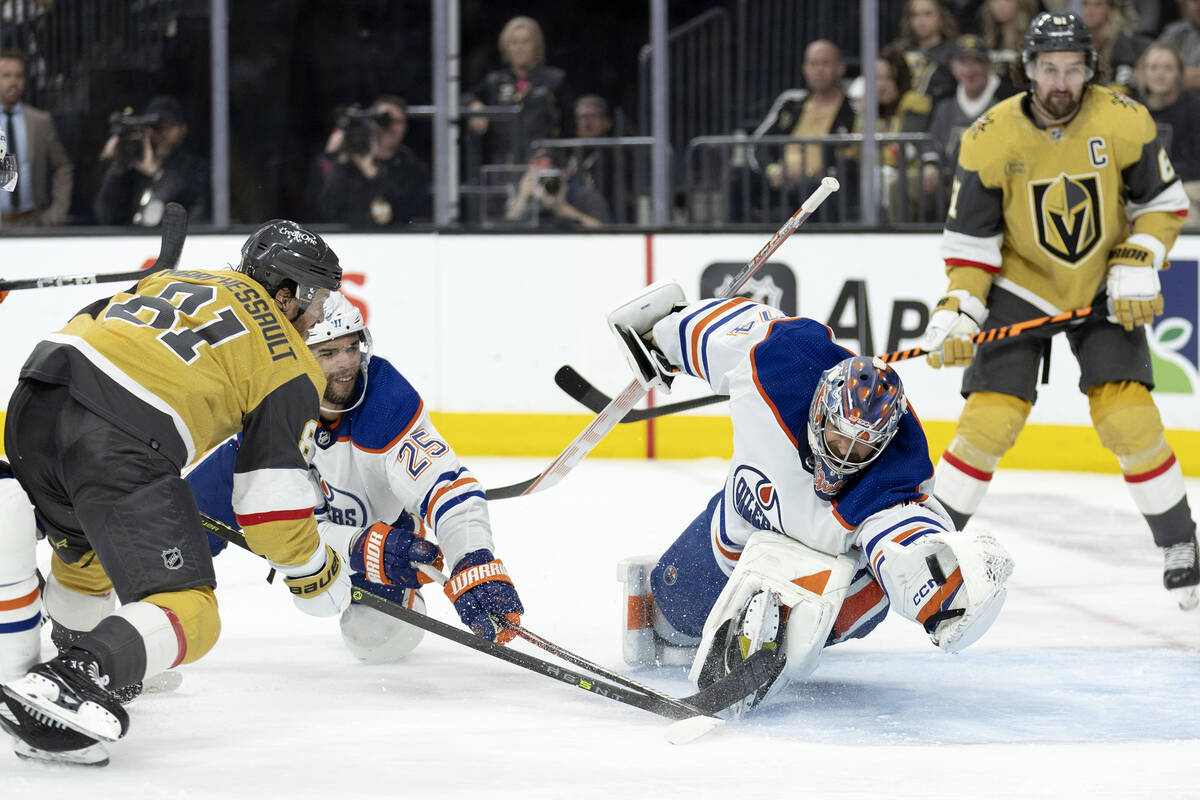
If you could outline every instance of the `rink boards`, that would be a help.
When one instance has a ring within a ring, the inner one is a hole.
[[[553,384],[557,367],[568,363],[611,395],[628,383],[630,374],[603,322],[606,313],[650,280],[678,280],[689,298],[718,294],[723,280],[757,252],[767,237],[749,234],[693,234],[469,235],[419,233],[387,235],[329,234],[346,271],[345,292],[365,307],[378,352],[393,361],[421,392],[443,434],[464,454],[553,456],[574,437],[591,416]],[[840,343],[857,352],[879,353],[913,346],[945,284],[936,234],[818,234],[801,228],[749,286],[755,298],[830,325]],[[1162,274],[1167,309],[1149,330],[1157,387],[1154,394],[1185,473],[1200,476],[1200,357],[1197,337],[1199,236],[1184,236],[1171,253],[1172,268]],[[1002,466],[1115,472],[1115,463],[1090,428],[1086,399],[1077,389],[1078,372],[1064,338],[1054,341],[1049,385],[1039,387],[1039,400],[1019,441]],[[5,278],[127,271],[153,259],[159,245],[155,237],[7,238],[0,245],[0,260]],[[10,395],[21,363],[39,338],[61,326],[73,311],[122,287],[105,284],[14,292],[0,309],[6,343],[0,356],[0,398]],[[681,457],[729,455],[728,422],[718,404],[696,412],[622,426],[597,447],[596,455]],[[919,358],[897,365],[936,454],[946,445],[962,403],[959,370],[933,370]],[[243,236],[192,234],[180,260],[183,267],[219,267],[236,260]],[[684,378],[664,403],[709,394],[704,384]]]

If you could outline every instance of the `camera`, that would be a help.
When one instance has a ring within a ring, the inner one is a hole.
[[[118,136],[118,141],[115,156],[118,165],[127,166],[141,161],[143,156],[143,140],[146,130],[160,128],[163,124],[162,115],[155,113],[135,115],[126,111],[114,111],[109,117],[110,135]]]
[[[366,155],[371,151],[372,141],[372,133],[371,122],[385,130],[391,124],[391,116],[384,110],[364,110],[354,105],[343,111],[339,116],[337,127],[343,131],[343,143],[340,150],[348,155]]]
[[[555,168],[543,168],[538,171],[538,180],[543,189],[551,196],[556,196],[561,189],[562,183],[562,171]]]

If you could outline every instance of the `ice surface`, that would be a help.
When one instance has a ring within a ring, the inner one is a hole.
[[[1200,798],[1200,612],[1181,613],[1161,587],[1161,560],[1118,475],[1001,472],[974,522],[999,535],[1017,562],[1008,602],[993,630],[966,652],[952,656],[937,652],[917,626],[893,616],[866,639],[829,649],[811,682],[784,692],[774,703],[685,747],[665,742],[666,719],[586,693],[427,634],[419,649],[400,665],[363,666],[341,646],[336,621],[307,618],[295,610],[282,586],[265,584],[266,565],[240,550],[217,559],[223,632],[212,654],[185,669],[183,685],[174,692],[142,697],[131,706],[131,733],[111,748],[112,764],[99,770],[29,764],[0,749],[0,800],[137,798],[489,798],[956,798]],[[546,493],[491,504],[498,548],[527,606],[526,626],[562,646],[672,694],[689,692],[683,668],[629,670],[621,663],[619,626],[623,615],[614,565],[622,556],[661,552],[721,485],[726,465],[718,460],[652,462],[591,459]],[[545,464],[533,459],[467,459],[484,484],[501,485],[529,477]],[[424,592],[432,615],[454,622],[449,602],[428,587]],[[1192,507],[1200,509],[1200,481],[1188,480]],[[552,659],[523,641],[512,645]]]

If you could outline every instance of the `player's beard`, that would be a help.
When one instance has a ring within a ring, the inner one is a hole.
[[[329,403],[344,407],[351,399],[357,385],[357,378],[358,372],[357,370],[349,376],[350,380],[345,383],[341,383],[335,380],[328,380],[324,394],[324,400]]]
[[[1037,98],[1044,111],[1056,121],[1062,121],[1073,116],[1077,111],[1081,103],[1082,91],[1077,95],[1069,90],[1052,90]]]

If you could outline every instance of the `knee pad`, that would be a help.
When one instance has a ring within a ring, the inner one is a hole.
[[[691,680],[696,683],[712,648],[724,648],[717,634],[726,624],[733,622],[753,595],[765,589],[778,593],[783,605],[789,608],[783,643],[787,658],[782,676],[790,680],[800,680],[809,676],[815,669],[856,571],[856,560],[848,556],[834,556],[817,551],[787,536],[765,531],[753,534],[748,541],[736,568],[723,589],[705,623],[697,655],[690,673]]]
[[[1126,475],[1144,473],[1164,464],[1171,457],[1171,450],[1164,437],[1161,417],[1148,389],[1142,384],[1131,381],[1100,383],[1087,390],[1091,418],[1102,444],[1116,455],[1122,471]]]
[[[993,392],[974,392],[968,398],[958,422],[954,439],[948,449],[954,456],[974,468],[987,472],[993,472],[999,460],[1014,445],[1033,404],[1016,396]]]
[[[150,604],[162,610],[170,626],[165,628],[157,621],[154,626],[155,666],[166,661],[160,669],[148,670],[148,674],[154,674],[181,663],[191,663],[202,657],[215,645],[220,633],[220,621],[217,601],[212,587],[203,586],[194,588],[150,595],[142,599],[141,603],[132,603],[122,607],[117,613],[121,614],[127,609],[142,604]],[[150,651],[151,643],[148,638],[146,650]]]
[[[382,664],[396,662],[411,653],[424,638],[424,630],[392,617],[372,608],[353,602],[340,616],[340,627],[343,640],[348,650],[361,661],[368,664]],[[419,592],[412,590],[403,590],[403,599],[396,601],[405,607],[424,614],[426,606]]]

